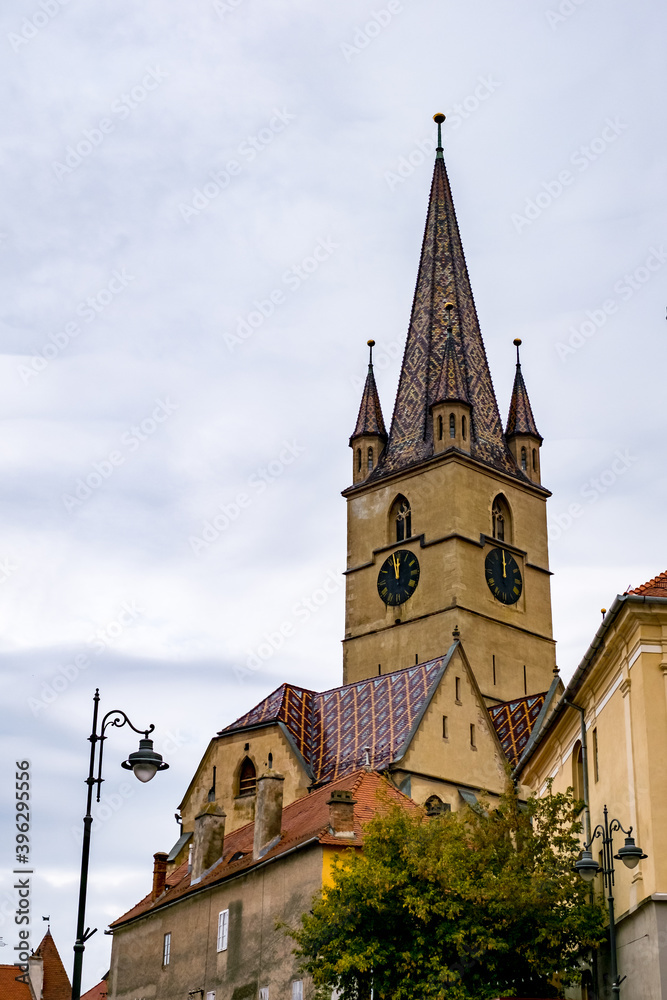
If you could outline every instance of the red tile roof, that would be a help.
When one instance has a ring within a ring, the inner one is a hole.
[[[628,590],[626,594],[635,594],[649,597],[653,596],[658,597],[667,597],[667,570],[651,580],[636,588]]]
[[[71,1000],[71,985],[52,936],[49,929],[34,954],[43,959],[43,1000]]]
[[[30,988],[27,983],[16,981],[16,976],[21,974],[20,969],[13,965],[0,965],[0,996],[1,1000],[32,1000],[32,996]]]
[[[81,996],[81,1000],[106,1000],[108,993],[108,983],[106,978]]]
[[[284,684],[246,714],[221,731],[220,735],[276,721],[285,725],[303,758],[314,783],[323,783],[351,773],[366,763],[367,747],[370,767],[380,771],[401,756],[416,724],[431,698],[449,661],[453,647],[447,655],[413,667],[339,687],[320,693]]]
[[[222,882],[229,878],[276,859],[282,855],[316,841],[320,844],[342,848],[361,847],[363,843],[363,825],[388,804],[396,802],[411,810],[418,807],[400,792],[381,774],[363,769],[357,771],[290,803],[283,809],[281,838],[278,844],[257,861],[253,859],[254,822],[225,836],[223,857],[194,887],[185,861],[167,879],[167,890],[156,900],[152,902],[150,893],[135,906],[110,925],[116,927],[192,893]],[[354,807],[354,837],[337,838],[330,833],[328,800],[333,789],[351,790],[356,803]],[[239,853],[243,856],[234,861],[230,860]]]
[[[546,695],[544,693],[498,704],[489,708],[491,720],[506,756],[510,764],[515,764],[519,759],[530,737],[532,730],[544,704]]]

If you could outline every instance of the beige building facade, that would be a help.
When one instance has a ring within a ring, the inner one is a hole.
[[[544,794],[550,779],[556,792],[573,787],[577,795],[588,803],[582,814],[585,840],[587,826],[593,830],[604,821],[604,809],[626,829],[632,828],[632,836],[647,856],[632,871],[616,860],[614,889],[619,973],[627,978],[621,995],[649,1000],[663,1000],[667,992],[667,728],[667,573],[636,590],[616,598],[568,687],[539,732],[535,731],[516,772],[524,786],[535,794]],[[599,996],[610,996],[609,953],[603,948],[599,962]],[[600,863],[601,840],[598,836],[591,847],[592,857]],[[614,852],[624,845],[625,837],[621,831],[614,833]],[[598,875],[593,883],[596,893],[603,893],[602,876]]]

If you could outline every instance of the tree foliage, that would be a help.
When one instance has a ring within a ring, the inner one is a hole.
[[[557,976],[561,986],[577,981],[580,956],[604,936],[603,908],[588,901],[588,887],[572,869],[580,851],[578,811],[572,794],[550,794],[520,807],[515,791],[510,786],[495,809],[468,810],[427,819],[422,810],[387,805],[366,827],[363,853],[349,851],[334,861],[332,882],[292,934],[305,972],[310,974],[323,995],[336,988],[345,1000],[369,1000],[372,986],[374,1000],[474,1000],[502,996],[556,996],[551,985]]]

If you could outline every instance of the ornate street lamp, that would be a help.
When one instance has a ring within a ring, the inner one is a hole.
[[[608,806],[604,805],[604,822],[596,827],[589,842],[585,844],[581,856],[575,863],[575,869],[585,881],[591,882],[598,873],[602,872],[604,879],[604,885],[608,892],[609,928],[611,961],[612,995],[618,998],[620,994],[620,985],[626,977],[618,978],[613,890],[614,882],[614,860],[621,860],[628,869],[634,869],[642,859],[648,857],[635,842],[632,836],[632,826],[626,831],[617,819],[608,820]],[[603,864],[602,869],[593,858],[590,848],[597,837],[602,837],[603,853]],[[619,849],[618,854],[613,855],[613,834],[620,830],[625,836],[625,845]]]
[[[144,735],[139,742],[139,750],[129,755],[128,760],[122,763],[122,767],[133,771],[138,780],[145,782],[150,781],[157,771],[166,770],[169,766],[153,748],[153,742],[149,737],[154,725],[145,730],[135,728],[125,713],[119,710],[111,710],[104,717],[98,734],[97,727],[99,699],[99,689],[95,689],[92,732],[88,739],[91,743],[89,773],[86,782],[88,786],[86,814],[83,819],[84,824],[76,942],[74,946],[74,960],[72,984],[72,1000],[80,1000],[83,957],[86,942],[97,929],[84,928],[90,846],[90,835],[93,818],[91,813],[93,786],[97,785],[96,802],[100,801],[102,779],[102,762],[106,727],[111,726],[120,728],[127,724],[135,732]],[[96,748],[99,743],[99,754]]]

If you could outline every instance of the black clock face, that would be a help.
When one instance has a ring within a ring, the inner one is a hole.
[[[377,584],[379,595],[386,605],[400,605],[410,598],[416,589],[419,580],[420,570],[418,559],[411,551],[403,549],[393,552],[384,562],[379,572]]]
[[[509,605],[516,603],[522,593],[522,579],[520,570],[514,557],[508,552],[499,548],[489,550],[485,560],[485,573],[487,584],[495,597],[504,604]]]

